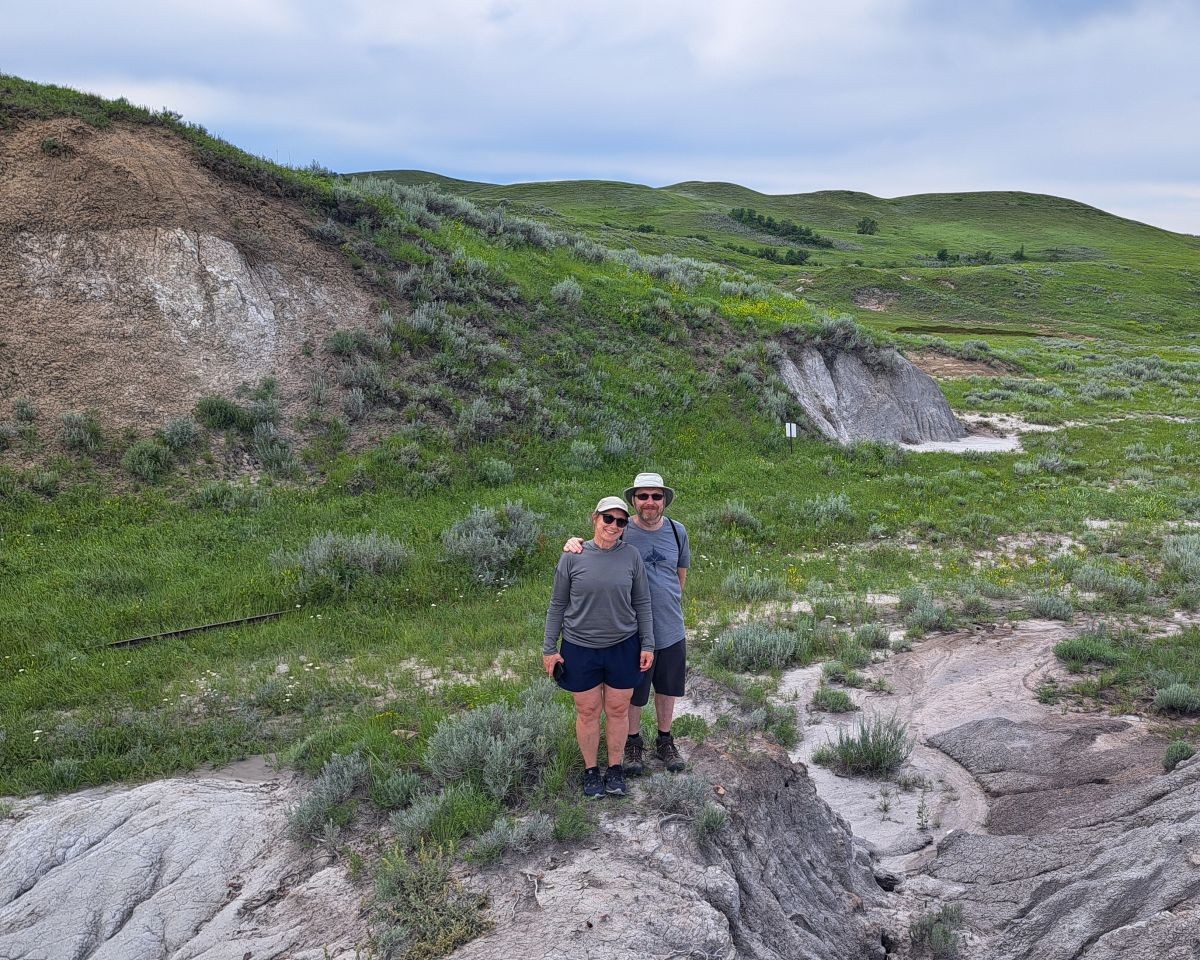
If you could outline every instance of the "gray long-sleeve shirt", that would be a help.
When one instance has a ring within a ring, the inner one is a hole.
[[[602,648],[617,644],[635,632],[639,633],[642,651],[654,651],[654,638],[650,595],[643,561],[638,550],[620,541],[611,550],[600,550],[593,541],[586,541],[581,554],[564,553],[558,562],[547,619],[543,652],[548,655],[556,652],[560,634],[567,640],[580,646]]]

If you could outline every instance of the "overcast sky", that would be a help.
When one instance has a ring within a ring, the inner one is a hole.
[[[771,194],[848,188],[887,197],[923,192],[1021,190],[1061,195],[1173,230],[1200,234],[1200,4],[1186,0],[1015,0],[973,3],[968,0],[477,0],[316,2],[312,0],[160,0],[156,3],[0,0],[0,71],[173,109],[247,150],[290,164],[317,160],[339,171],[416,167],[463,178],[499,182],[575,178],[617,179],[659,185],[685,180],[730,180]]]

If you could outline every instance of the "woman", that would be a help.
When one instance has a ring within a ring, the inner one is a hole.
[[[621,535],[629,521],[630,509],[620,497],[605,497],[592,513],[593,535],[579,554],[563,553],[556,570],[552,596],[547,617],[543,655],[545,670],[573,695],[576,708],[576,734],[585,765],[583,795],[593,799],[608,794],[625,795],[626,787],[621,763],[628,729],[628,712],[632,692],[653,662],[654,641],[649,590],[642,559],[637,550],[622,542]],[[597,761],[601,712],[605,712],[609,765],[602,779]]]

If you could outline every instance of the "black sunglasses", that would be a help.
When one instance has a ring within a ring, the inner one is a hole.
[[[625,528],[629,522],[628,518],[620,517],[605,513],[601,513],[601,517],[606,525],[610,525],[614,523],[620,528]]]
[[[639,493],[635,495],[635,499],[642,501],[648,500],[661,501],[664,499],[664,494],[660,493]]]

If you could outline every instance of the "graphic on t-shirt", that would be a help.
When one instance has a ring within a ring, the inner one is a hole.
[[[669,558],[664,555],[654,546],[649,554],[643,557],[643,561],[647,565],[656,567],[660,564],[665,564],[669,562]]]

